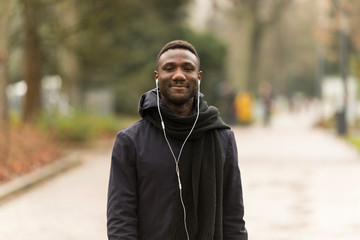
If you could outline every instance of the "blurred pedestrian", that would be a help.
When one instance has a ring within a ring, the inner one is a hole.
[[[234,103],[237,121],[241,124],[244,125],[252,124],[251,123],[253,119],[253,111],[252,113],[253,105],[253,99],[252,95],[248,92],[239,92],[236,96],[234,100]]]
[[[200,83],[202,76],[199,57],[194,47],[186,41],[177,40],[167,43],[159,52],[154,73],[156,88],[145,93],[140,97],[139,112],[142,119],[134,124],[118,133],[113,149],[108,194],[107,219],[108,236],[109,240],[122,239],[152,239],[156,240],[175,239],[183,240],[190,239],[227,239],[248,240],[243,218],[244,212],[241,181],[234,135],[229,126],[222,121],[216,108],[206,104],[200,91]]]
[[[272,111],[273,99],[273,94],[272,87],[270,83],[266,81],[262,81],[259,86],[259,94],[261,102],[263,106],[264,111],[263,118],[263,124],[266,126],[270,124]]]

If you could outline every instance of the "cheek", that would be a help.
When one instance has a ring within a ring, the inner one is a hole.
[[[163,90],[161,91],[166,91],[167,87],[167,82],[161,81],[159,79],[159,85],[160,91]]]

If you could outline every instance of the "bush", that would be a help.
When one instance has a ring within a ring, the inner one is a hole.
[[[118,131],[136,121],[137,119],[132,116],[104,116],[92,114],[85,112],[77,112],[71,115],[49,114],[44,114],[38,117],[34,124],[24,124],[18,115],[11,113],[10,118],[10,123],[11,127],[5,131],[0,133],[0,183],[8,181],[16,177],[30,172],[47,164],[57,160],[61,155],[60,147],[58,143],[64,143],[83,142],[110,137],[114,138]]]
[[[131,116],[119,116],[107,115],[107,116],[91,114],[86,112],[77,112],[70,115],[53,114],[43,115],[37,119],[36,124],[42,131],[54,134],[55,138],[63,142],[68,142],[66,141],[75,142],[80,142],[89,141],[104,137],[114,136],[121,129],[135,121],[136,121],[136,118]]]

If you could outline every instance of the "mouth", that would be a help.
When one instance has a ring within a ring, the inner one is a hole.
[[[186,85],[181,84],[177,84],[175,85],[171,85],[170,88],[179,89],[185,89],[189,87]]]
[[[179,90],[182,89],[187,89],[187,87],[185,86],[174,86],[170,88],[178,90],[179,88]]]
[[[181,84],[177,84],[175,85],[171,85],[170,88],[174,89],[176,91],[183,91],[187,89],[189,87],[186,85]]]

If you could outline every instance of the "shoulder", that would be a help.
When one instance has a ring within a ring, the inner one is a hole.
[[[230,141],[235,141],[235,138],[233,130],[229,129],[222,129],[218,130],[218,131],[220,138],[222,144],[229,144]]]
[[[118,132],[116,136],[115,145],[120,142],[127,142],[128,144],[134,141],[137,135],[139,135],[139,132],[144,128],[145,120],[144,122],[143,119],[134,123]]]
[[[147,142],[151,141],[156,140],[159,134],[161,134],[161,131],[156,128],[156,127],[146,120],[145,119],[141,119],[124,129],[117,133],[117,139],[125,139],[130,143],[134,145],[138,146]]]
[[[139,136],[141,136],[141,132],[144,132],[144,130],[146,123],[147,122],[142,119],[138,121],[123,129],[117,133],[113,148],[115,152],[120,151],[125,148],[128,151],[135,148],[138,141]]]
[[[221,129],[219,130],[218,131],[220,140],[222,147],[223,156],[224,160],[230,158],[235,155],[237,151],[234,133],[231,129]]]
[[[142,119],[138,121],[125,128],[118,132],[118,136],[126,136],[132,138],[139,134],[140,132],[144,131],[145,127],[146,129],[148,124],[149,124],[146,120]]]

